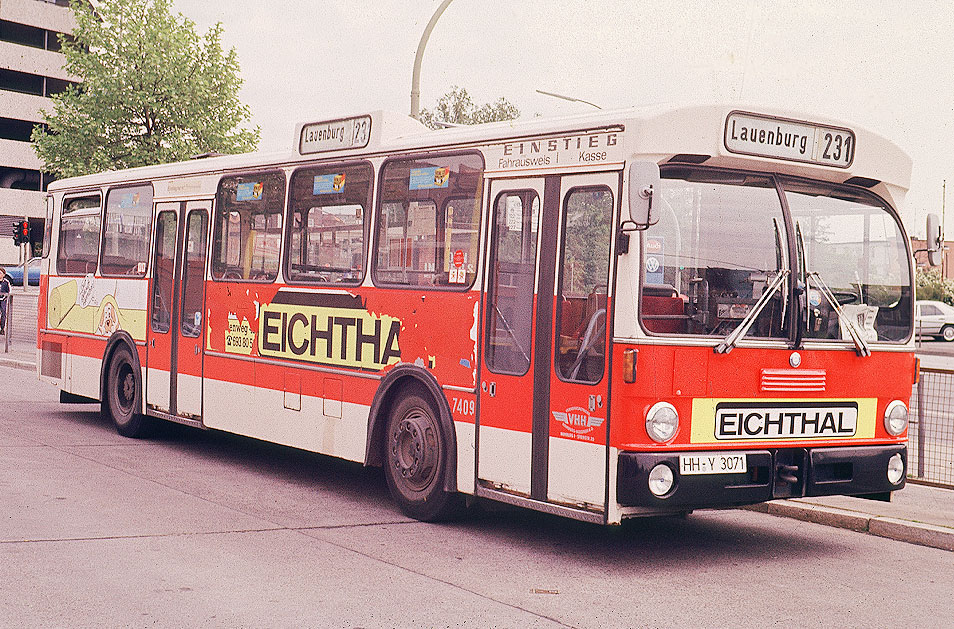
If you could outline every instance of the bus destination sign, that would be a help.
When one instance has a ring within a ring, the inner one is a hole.
[[[365,115],[356,117],[305,124],[301,130],[299,140],[299,153],[304,155],[337,150],[364,148],[368,145],[370,139],[371,121],[371,116]]]
[[[851,165],[855,150],[855,134],[849,129],[743,112],[732,112],[726,118],[724,134],[724,145],[728,152],[845,168]]]

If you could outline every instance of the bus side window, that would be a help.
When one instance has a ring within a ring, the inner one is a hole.
[[[49,255],[51,250],[52,234],[52,229],[54,217],[54,199],[52,195],[48,195],[46,201],[46,219],[44,225],[43,241],[41,254],[43,258],[47,258]]]
[[[61,274],[77,274],[82,275],[95,273],[99,251],[101,219],[100,196],[96,194],[64,200],[61,216],[57,260],[57,272]]]
[[[218,280],[248,280],[269,282],[274,281],[278,273],[283,210],[284,210],[285,180],[283,172],[270,172],[226,177],[220,181],[217,197],[215,227],[213,246],[212,277]]]
[[[377,223],[377,250],[374,258],[373,275],[375,283],[430,287],[468,288],[476,277],[480,212],[479,207],[482,185],[483,163],[480,154],[434,154],[418,158],[390,160],[382,168],[382,182]]]
[[[299,169],[292,174],[289,210],[289,241],[286,254],[286,278],[293,282],[338,283],[359,284],[364,276],[366,220],[371,197],[373,170],[369,163],[326,166]]]
[[[145,277],[149,246],[149,237],[151,226],[153,189],[151,185],[111,189],[107,195],[105,214],[105,225],[103,234],[101,271],[104,275]]]

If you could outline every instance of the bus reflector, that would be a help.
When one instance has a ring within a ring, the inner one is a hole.
[[[635,383],[636,379],[636,369],[638,350],[634,348],[624,350],[623,355],[623,380],[627,383]]]

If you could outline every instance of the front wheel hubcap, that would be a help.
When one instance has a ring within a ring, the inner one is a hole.
[[[436,427],[424,413],[417,411],[408,414],[397,424],[391,437],[390,450],[392,464],[401,479],[412,489],[418,491],[425,489],[434,478],[439,452]]]

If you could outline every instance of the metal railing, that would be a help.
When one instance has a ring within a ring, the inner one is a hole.
[[[910,406],[910,421],[908,433],[908,475],[910,479],[954,489],[954,371],[922,367],[918,384],[914,386]]]
[[[0,307],[5,307],[5,312],[3,316],[4,329],[3,333],[4,345],[4,352],[9,353],[12,322],[12,318],[13,298],[12,294],[7,294],[0,297],[5,303],[0,304]]]
[[[30,284],[30,273],[31,267],[35,266],[38,274],[41,258],[34,257],[17,266],[22,270],[22,283],[18,286],[11,286],[11,291],[6,297],[6,323],[0,341],[4,353],[9,353],[13,340],[35,345],[36,337],[36,326],[37,304],[39,293],[39,286]]]

